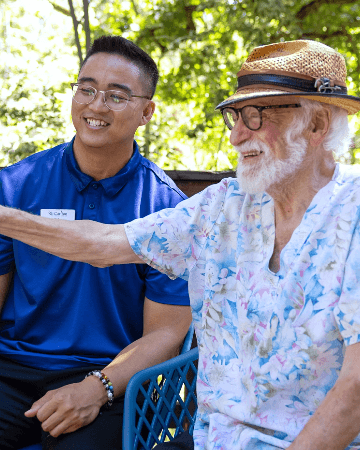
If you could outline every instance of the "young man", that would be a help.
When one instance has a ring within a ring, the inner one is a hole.
[[[338,52],[320,43],[306,40],[274,44],[254,49],[238,74],[238,91],[218,106],[231,132],[230,141],[239,152],[238,179],[227,179],[177,206],[124,225],[55,221],[0,207],[0,232],[67,259],[83,261],[102,267],[114,264],[146,262],[173,277],[188,279],[193,317],[199,345],[199,364],[197,389],[198,407],[194,436],[195,449],[243,450],[286,448],[293,450],[331,450],[358,449],[360,445],[360,289],[360,172],[358,166],[346,166],[334,162],[333,151],[347,151],[350,140],[347,115],[360,111],[360,98],[347,94],[345,60]],[[186,442],[175,447],[187,448]]]
[[[123,395],[129,378],[138,371],[176,355],[190,324],[191,318],[186,282],[182,280],[172,282],[164,275],[144,264],[97,269],[86,264],[70,262],[50,255],[17,241],[0,237],[0,305],[2,309],[0,327],[0,446],[2,450],[20,448],[42,439],[44,449],[108,450],[121,448]],[[109,224],[123,223],[167,207],[173,207],[185,197],[163,171],[140,155],[134,135],[138,127],[146,124],[152,117],[155,105],[152,99],[158,78],[158,72],[154,61],[136,45],[120,37],[106,36],[95,41],[80,71],[77,83],[73,84],[72,117],[77,136],[70,142],[32,156],[0,172],[1,204],[22,209],[40,216],[71,221],[92,220]],[[106,383],[105,374],[114,384]],[[87,377],[93,370],[100,371]]]

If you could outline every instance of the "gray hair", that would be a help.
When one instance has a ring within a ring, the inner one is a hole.
[[[293,131],[297,134],[301,133],[309,125],[314,113],[320,111],[323,107],[328,108],[331,112],[331,120],[329,130],[324,140],[323,145],[325,150],[334,152],[338,157],[348,151],[351,144],[352,137],[350,131],[348,121],[347,112],[342,108],[312,100],[304,99],[300,99],[301,108],[295,111],[295,116],[293,122],[290,126]]]

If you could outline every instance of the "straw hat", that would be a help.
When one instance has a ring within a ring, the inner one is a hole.
[[[350,115],[360,111],[360,98],[355,96],[347,95],[346,80],[346,68],[345,61],[342,55],[331,48],[319,42],[308,40],[295,40],[297,41],[284,42],[258,47],[253,50],[237,74],[238,80],[238,85],[236,93],[218,105],[215,109],[221,109],[235,103],[255,99],[272,97],[271,102],[288,100],[292,97],[300,97],[338,106],[346,110]]]

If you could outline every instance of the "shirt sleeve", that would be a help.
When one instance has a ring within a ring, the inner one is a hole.
[[[188,290],[188,285],[186,281],[180,278],[175,279],[171,279],[157,270],[149,266],[146,266],[145,285],[145,296],[152,301],[159,303],[173,305],[190,305]]]
[[[13,249],[13,240],[7,237],[0,234],[0,275],[3,275],[13,270],[15,265],[15,261]],[[3,188],[2,180],[0,177],[0,205],[7,206],[4,201]]]
[[[178,204],[175,208],[165,209],[143,218],[137,219],[125,225],[125,230],[130,244],[134,252],[152,267],[164,273],[173,279],[179,277],[188,280],[189,273],[198,259],[221,210],[226,192],[226,182],[221,182],[206,189],[200,193]]]
[[[340,332],[346,345],[350,345],[360,341],[360,250],[360,224],[358,223],[353,234],[349,250],[345,265],[344,275],[341,292],[338,304],[334,308],[335,319],[339,327]]]

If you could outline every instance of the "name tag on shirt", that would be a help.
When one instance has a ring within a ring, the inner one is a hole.
[[[56,219],[71,220],[75,220],[75,210],[67,209],[41,209],[40,212],[40,216],[43,217],[51,218]]]

